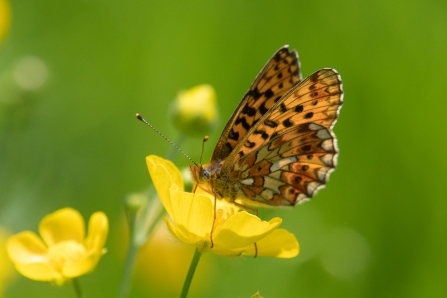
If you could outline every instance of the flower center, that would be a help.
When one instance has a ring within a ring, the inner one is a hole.
[[[75,263],[80,260],[83,259],[86,254],[85,247],[82,245],[74,241],[65,241],[57,244],[49,248],[48,259],[49,262],[54,269],[60,272],[65,265],[69,265]]]
[[[226,206],[220,206],[222,207],[218,207],[216,211],[216,219],[214,227],[214,232],[217,232],[228,219],[236,213],[236,212],[233,208],[229,208]]]

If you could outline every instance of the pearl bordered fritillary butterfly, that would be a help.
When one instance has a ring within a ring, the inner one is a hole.
[[[336,166],[338,150],[333,128],[343,102],[342,82],[337,70],[329,68],[321,69],[303,80],[300,73],[300,65],[296,50],[290,52],[287,45],[278,50],[261,71],[233,114],[222,132],[209,164],[201,166],[191,165],[190,167],[195,184],[216,197],[234,202],[237,198],[242,204],[272,206],[291,206],[309,199],[320,189],[325,186],[329,176]]]

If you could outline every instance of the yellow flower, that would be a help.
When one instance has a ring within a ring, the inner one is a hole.
[[[217,122],[218,115],[216,105],[216,94],[212,86],[208,85],[198,85],[186,91],[179,92],[177,98],[172,106],[171,113],[176,128],[180,131],[186,134],[203,137],[205,135],[210,132]]]
[[[89,222],[88,235],[85,239],[85,224],[83,219],[79,212],[70,208],[63,208],[52,213],[44,217],[41,221],[39,227],[39,231],[43,241],[34,233],[30,231],[25,231],[10,237],[7,242],[7,251],[17,270],[24,276],[34,280],[52,282],[61,285],[68,280],[82,275],[91,271],[95,268],[101,257],[105,252],[104,246],[108,232],[108,221],[106,215],[102,212],[97,212],[92,215]]]
[[[7,238],[10,236],[10,232],[2,227],[0,225],[0,297],[3,297],[3,292],[7,285],[14,279],[15,275],[14,269],[11,262],[8,258],[5,246]]]
[[[245,211],[239,212],[239,208],[225,200],[218,200],[215,225],[213,232],[213,247],[211,247],[210,235],[214,212],[213,204],[214,198],[198,188],[196,194],[184,192],[183,181],[180,172],[173,163],[156,156],[151,155],[146,158],[147,165],[155,187],[163,204],[171,219],[164,218],[169,229],[181,242],[196,245],[200,252],[211,251],[221,256],[255,255],[255,247],[253,243],[257,243],[257,256],[268,256],[282,258],[292,258],[299,254],[299,245],[294,235],[283,229],[277,229],[282,221],[279,217],[274,218],[267,222]]]
[[[10,26],[11,16],[10,6],[7,0],[0,0],[0,45],[3,40]]]

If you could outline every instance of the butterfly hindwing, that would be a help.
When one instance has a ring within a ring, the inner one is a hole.
[[[301,80],[298,56],[296,51],[289,51],[288,46],[284,46],[276,52],[261,71],[228,122],[221,135],[215,149],[211,160],[216,161],[225,159],[233,150],[239,142],[266,112],[285,94],[295,85]]]
[[[335,140],[326,128],[311,123],[297,126],[278,137],[276,141],[266,144],[259,149],[239,159],[231,172],[230,176],[241,181],[241,189],[246,199],[259,202],[268,205],[293,205],[312,197],[318,189],[324,186],[327,181],[329,174],[334,170],[336,163],[337,151]]]

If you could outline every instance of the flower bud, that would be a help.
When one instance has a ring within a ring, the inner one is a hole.
[[[208,85],[199,85],[188,90],[180,92],[172,106],[171,113],[174,125],[179,131],[187,135],[202,137],[210,132],[214,127],[217,122],[218,117],[216,105],[216,95],[212,86]]]

